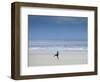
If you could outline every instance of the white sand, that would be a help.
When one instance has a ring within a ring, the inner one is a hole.
[[[47,66],[62,65],[72,65],[83,64],[87,64],[88,62],[88,56],[87,51],[76,51],[70,52],[72,51],[68,52],[70,51],[66,52],[60,52],[59,55],[59,59],[58,61],[57,57],[54,57],[54,53],[48,52],[42,52],[44,53],[36,52],[35,51],[30,53],[29,52],[28,61],[28,66]]]

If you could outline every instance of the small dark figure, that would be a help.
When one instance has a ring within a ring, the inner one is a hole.
[[[58,60],[59,58],[59,52],[57,50],[57,54],[54,55],[54,58],[56,56]]]

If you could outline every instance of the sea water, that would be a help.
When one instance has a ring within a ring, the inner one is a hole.
[[[60,51],[58,52],[67,51],[87,51],[88,48],[87,41],[83,41],[77,40],[78,41],[73,40],[75,41],[30,41],[29,44],[29,49],[30,51],[34,50],[38,51],[37,50],[41,51],[41,52],[45,50],[48,51],[48,50],[51,51],[49,50],[54,51]]]

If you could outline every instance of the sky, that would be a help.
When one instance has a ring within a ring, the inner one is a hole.
[[[78,17],[62,16],[50,16],[34,15],[28,15],[28,37],[29,41],[37,40],[41,40],[39,41],[44,40],[42,41],[49,40],[87,40],[88,30],[88,26],[87,21],[88,23],[88,18],[86,17]]]

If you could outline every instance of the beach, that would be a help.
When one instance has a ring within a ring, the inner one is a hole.
[[[28,66],[48,66],[63,65],[72,65],[87,64],[88,62],[88,55],[86,54],[88,54],[87,50],[74,50],[70,51],[72,50],[67,50],[59,51],[59,59],[57,59],[56,55],[54,58],[54,56],[56,53],[56,51],[48,50],[42,50],[36,49],[38,50],[29,50],[28,59]]]

